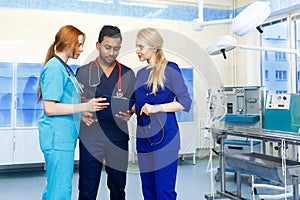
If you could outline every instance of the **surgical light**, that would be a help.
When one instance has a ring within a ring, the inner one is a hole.
[[[241,36],[245,35],[251,31],[252,29],[257,28],[261,33],[261,29],[259,28],[260,24],[266,20],[271,13],[270,2],[268,1],[257,1],[251,4],[247,7],[234,18],[233,19],[215,20],[207,21],[203,21],[203,0],[199,0],[198,13],[198,18],[193,20],[192,26],[195,31],[201,31],[206,26],[221,24],[232,24],[232,30],[236,35]]]
[[[266,51],[283,52],[292,54],[296,54],[299,58],[300,56],[300,50],[298,49],[286,49],[280,48],[262,47],[252,46],[242,45],[238,45],[237,40],[237,39],[231,36],[227,35],[225,36],[223,36],[216,39],[206,50],[209,55],[214,55],[223,54],[223,56],[226,60],[226,55],[225,53],[232,50],[237,47],[241,48],[242,49],[253,50]]]

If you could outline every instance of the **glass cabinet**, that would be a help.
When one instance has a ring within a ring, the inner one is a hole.
[[[41,115],[43,110],[41,102],[38,99],[38,93],[37,95],[38,87],[38,81],[41,69],[42,69],[42,63],[18,63],[16,73],[15,75],[16,79],[16,89],[15,87],[16,95],[16,127],[37,126],[38,121]]]
[[[37,92],[38,88],[38,79],[40,72],[42,68],[42,63],[13,63],[1,62],[0,65],[0,119],[0,128],[11,128],[26,127],[37,126],[38,120],[42,113],[42,104],[38,100]]]
[[[38,101],[38,94],[37,96],[39,74],[42,68],[42,63],[26,63],[4,62],[0,62],[0,139],[1,150],[0,153],[0,166],[3,167],[13,166],[16,164],[44,163],[43,156],[39,147],[39,140],[37,126],[39,118],[41,115],[43,110],[41,102]]]
[[[13,104],[12,106],[12,102],[13,95],[12,97],[13,89],[13,63],[0,62],[0,127],[12,127],[12,110]]]

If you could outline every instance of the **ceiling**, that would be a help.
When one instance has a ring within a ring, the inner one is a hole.
[[[197,6],[199,2],[199,0],[128,0],[126,1],[135,2],[145,2],[150,3],[167,4],[179,4],[193,6]],[[232,7],[233,1],[234,0],[204,0],[204,3],[207,8],[207,6],[220,7]]]
[[[231,9],[247,5],[248,5],[256,0],[80,0],[78,1],[96,2],[100,3],[111,4],[116,3],[126,5],[145,6],[149,6],[154,7],[159,5],[162,6],[163,4],[167,4],[191,6],[199,6],[199,3],[204,4],[203,7],[209,8],[224,9]]]

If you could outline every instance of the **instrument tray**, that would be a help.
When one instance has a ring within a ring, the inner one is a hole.
[[[278,182],[284,183],[284,179],[282,163],[282,159],[278,157],[271,156],[263,154],[253,153],[246,153],[242,154],[225,154],[225,160],[227,165],[232,168],[244,173],[255,175],[268,180],[272,180]],[[300,177],[300,162],[295,161],[286,159],[286,179],[288,184],[292,184],[291,179],[292,176]]]

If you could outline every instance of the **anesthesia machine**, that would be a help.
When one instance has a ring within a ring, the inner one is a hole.
[[[224,120],[226,126],[236,126],[257,127],[257,128],[261,127],[262,112],[262,93],[260,87],[256,86],[248,86],[244,87],[224,87],[225,105],[227,109],[227,113]]]
[[[227,113],[224,119],[225,127],[232,127],[236,126],[241,127],[248,127],[261,128],[262,110],[262,89],[258,86],[239,86],[237,87],[224,87],[225,105],[227,109]],[[225,148],[227,153],[232,153],[249,152],[251,151],[260,152],[260,141],[256,141],[250,140],[244,138],[229,136],[225,142]]]
[[[300,105],[300,94],[268,94],[266,98],[264,116],[264,127],[265,129],[281,131],[294,132],[299,132],[300,122],[300,111],[299,113]],[[281,149],[282,145],[279,141],[278,145],[273,148],[273,144],[270,142],[270,153],[272,156],[274,150],[278,151],[278,156],[281,156]],[[295,145],[289,145],[292,146],[290,151],[292,155],[287,155],[295,159],[299,159],[299,152],[297,152]],[[288,148],[290,147],[285,147]]]
[[[231,87],[224,86],[224,102],[227,112],[223,120],[225,128],[237,127],[256,128],[261,128],[262,110],[262,89],[258,86],[245,86]],[[229,135],[224,142],[224,150],[226,154],[246,153],[253,152],[261,152],[261,141],[235,136]],[[215,180],[219,181],[221,177],[220,168],[215,175]],[[235,172],[235,170],[226,167],[227,172]]]
[[[299,132],[300,122],[300,95],[298,94],[268,94],[266,98],[265,108],[264,115],[264,129],[279,130],[293,132]]]

